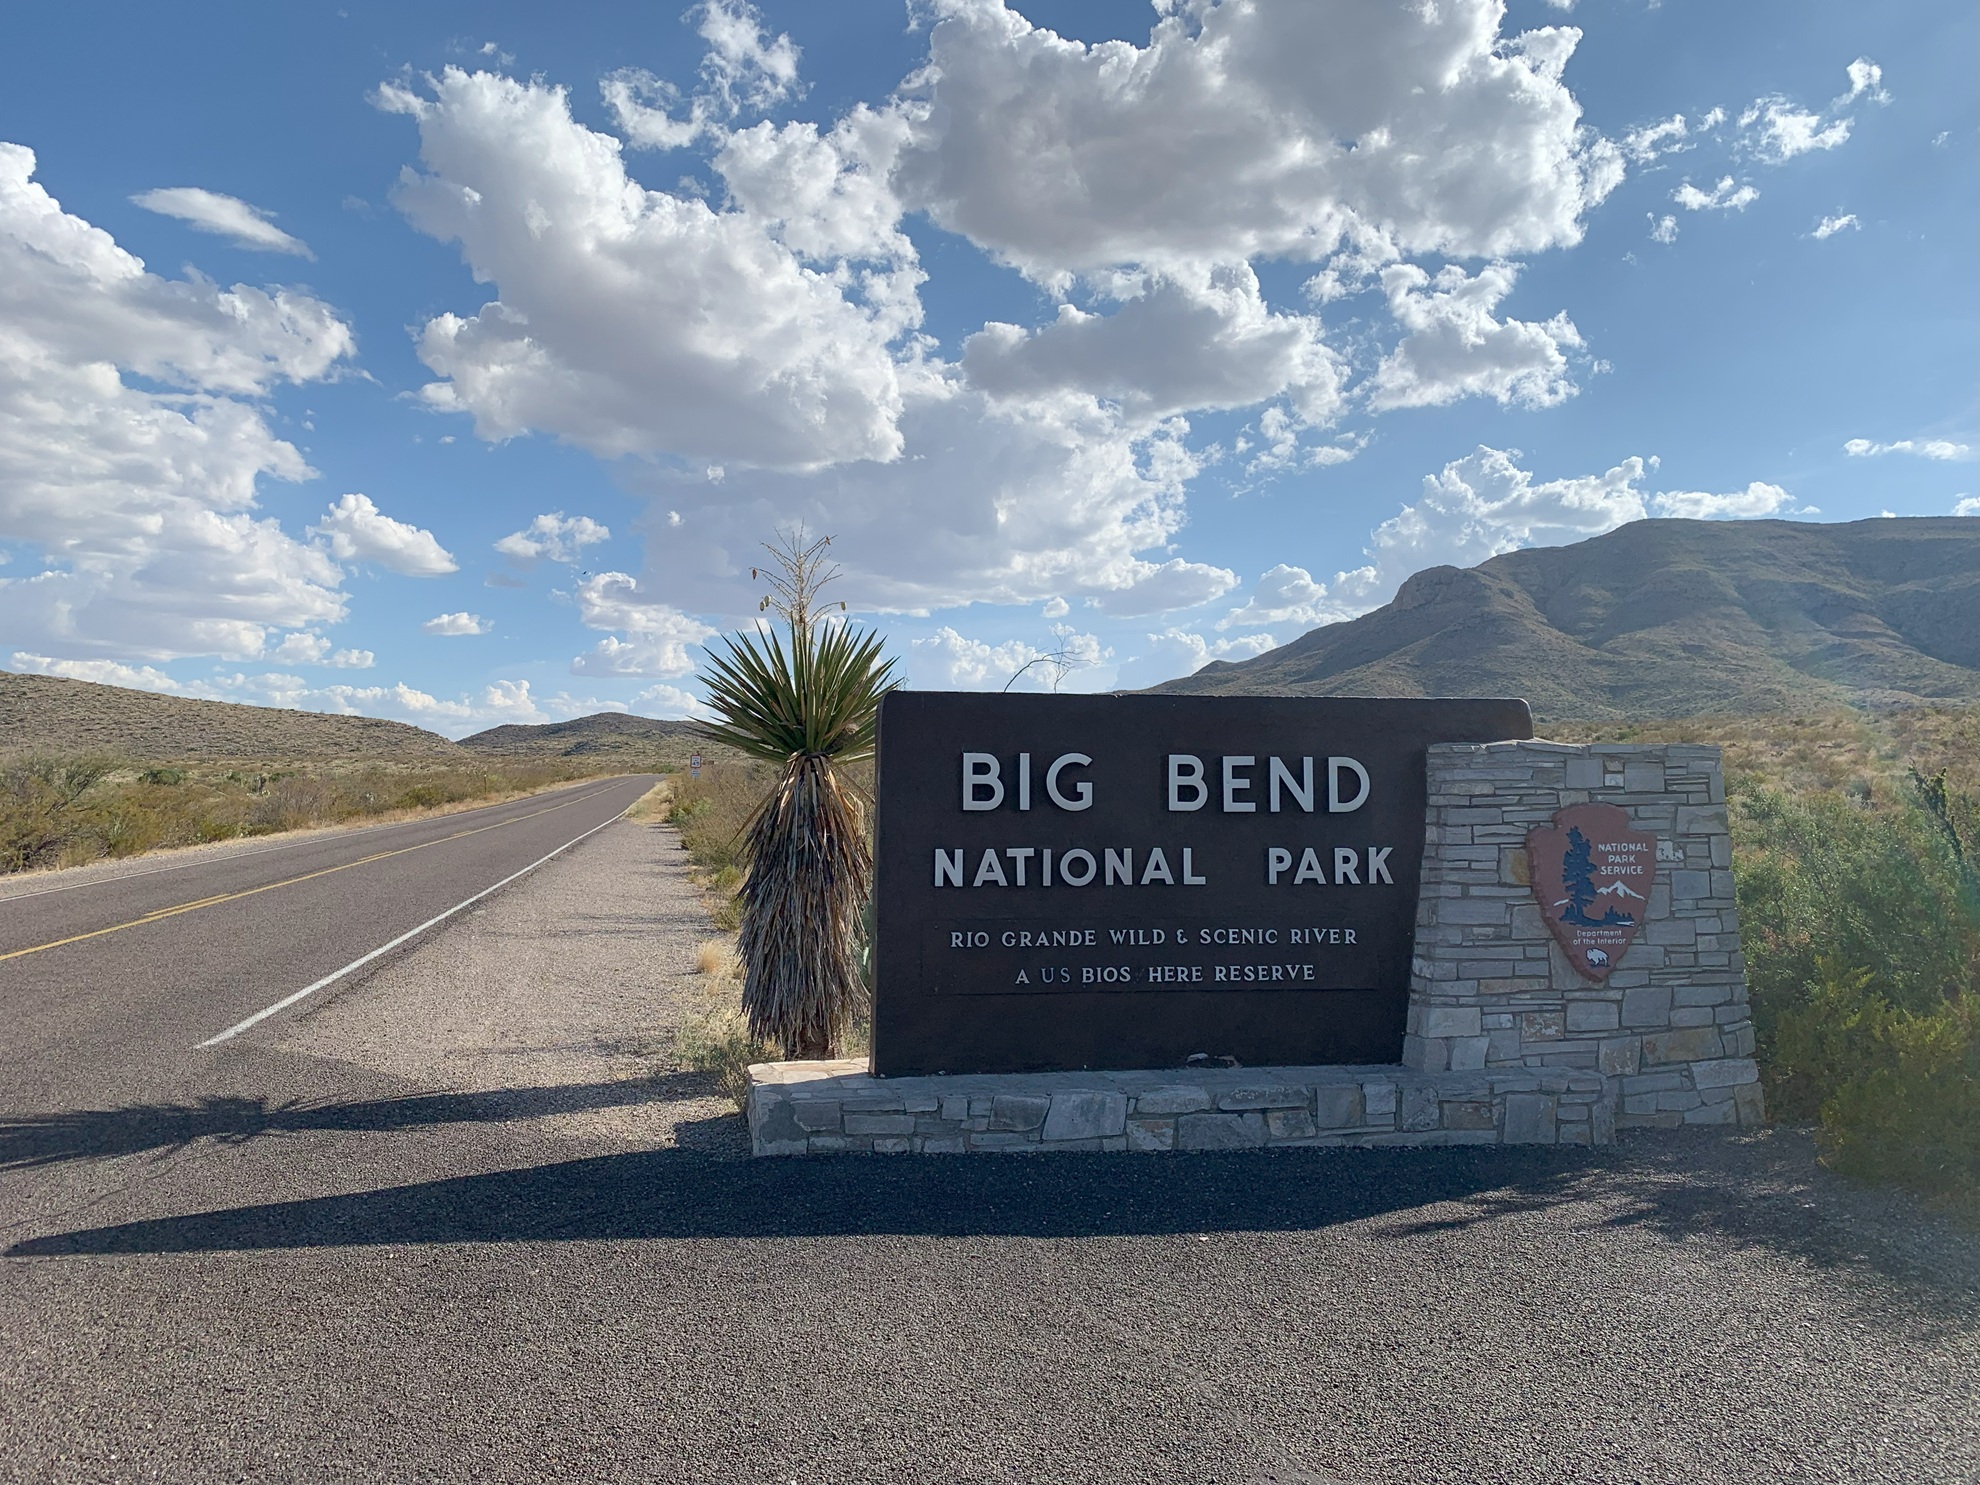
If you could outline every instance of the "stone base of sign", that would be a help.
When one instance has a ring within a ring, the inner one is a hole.
[[[863,1059],[760,1064],[749,1068],[748,1120],[754,1155],[1102,1151],[1173,1152],[1339,1145],[1606,1144],[1614,1138],[1614,1100],[1604,1076],[1592,1070],[1549,1067],[1427,1073],[1395,1065],[986,1074],[872,1078]]]
[[[864,1060],[774,1063],[751,1067],[747,1116],[756,1155],[1094,1150],[1186,1151],[1307,1145],[1605,1144],[1626,1126],[1758,1125],[1764,1118],[1739,936],[1719,749],[1700,745],[1571,745],[1526,741],[1429,748],[1427,829],[1402,1065],[1236,1068],[871,1078]],[[1557,809],[1595,801],[1626,810],[1631,829],[1656,836],[1656,869],[1639,930],[1600,985],[1581,976],[1548,932],[1529,881],[1528,831],[1551,825]]]
[[[1429,748],[1427,830],[1403,1061],[1416,1072],[1592,1071],[1610,1081],[1618,1126],[1755,1125],[1764,1120],[1734,896],[1731,847],[1718,747],[1698,745],[1520,743],[1444,744]],[[1565,805],[1611,802],[1627,811],[1632,827],[1658,837],[1657,868],[1640,931],[1602,985],[1582,978],[1549,934],[1528,881],[1527,834]]]

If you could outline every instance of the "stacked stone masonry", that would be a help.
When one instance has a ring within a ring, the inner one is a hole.
[[[1730,839],[1718,748],[1700,745],[1564,745],[1534,742],[1436,746],[1429,751],[1427,832],[1403,1064],[1420,1073],[1562,1068],[1600,1073],[1614,1090],[1617,1126],[1755,1125],[1764,1118],[1734,898]],[[1527,833],[1563,807],[1584,802],[1610,803],[1627,809],[1633,827],[1658,837],[1657,870],[1640,932],[1603,985],[1582,979],[1549,934],[1528,883]]]
[[[753,1068],[748,1114],[756,1154],[1044,1152],[1055,1151],[1206,1151],[1290,1146],[1509,1143],[1604,1144],[1613,1137],[1613,1106],[1599,1073],[1558,1068],[1429,1075],[1390,1065],[940,1076],[874,1079],[862,1060],[765,1064]]]
[[[1607,1144],[1620,1126],[1756,1125],[1764,1120],[1733,891],[1731,848],[1718,748],[1698,745],[1568,745],[1530,741],[1429,749],[1427,834],[1401,1065],[1075,1072],[873,1079],[862,1061],[773,1063],[751,1067],[748,1116],[756,1154],[1230,1150],[1281,1146],[1500,1143]],[[1602,985],[1581,978],[1549,934],[1528,881],[1527,834],[1567,805],[1611,802],[1658,840],[1657,867],[1641,930]]]

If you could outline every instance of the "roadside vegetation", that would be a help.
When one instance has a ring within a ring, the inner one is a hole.
[[[1739,906],[1760,1059],[1772,1118],[1816,1125],[1828,1164],[1858,1179],[1903,1185],[1980,1218],[1980,708],[1920,707],[1884,712],[1841,712],[1806,718],[1708,719],[1617,727],[1548,728],[1561,740],[1716,741],[1723,744]]]
[[[573,759],[540,760],[506,759],[486,765],[387,763],[236,765],[206,761],[182,765],[130,765],[110,755],[59,756],[27,754],[0,759],[0,874],[69,866],[150,851],[358,821],[377,821],[509,797],[621,768]]]

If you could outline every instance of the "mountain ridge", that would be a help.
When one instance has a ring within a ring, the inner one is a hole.
[[[1467,568],[1433,567],[1410,576],[1390,603],[1352,620],[1321,626],[1278,648],[1243,662],[1219,662],[1150,689],[1158,693],[1412,696],[1524,695],[1540,718],[1614,720],[1801,710],[1828,706],[1980,699],[1980,521],[1964,517],[1912,517],[1829,524],[1780,521],[1641,520],[1574,545],[1521,549]]]

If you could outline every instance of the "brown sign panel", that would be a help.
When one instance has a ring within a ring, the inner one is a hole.
[[[1392,1063],[1401,1058],[1424,833],[1428,745],[1530,737],[1531,714],[1520,700],[1028,695],[895,691],[881,703],[879,736],[873,1067],[881,1075],[1177,1066],[1194,1053],[1251,1064]]]
[[[1555,812],[1553,827],[1536,827],[1528,833],[1530,880],[1545,923],[1577,971],[1592,982],[1604,983],[1638,932],[1646,913],[1655,871],[1655,836],[1631,828],[1627,811],[1615,805],[1590,803],[1571,806]]]

